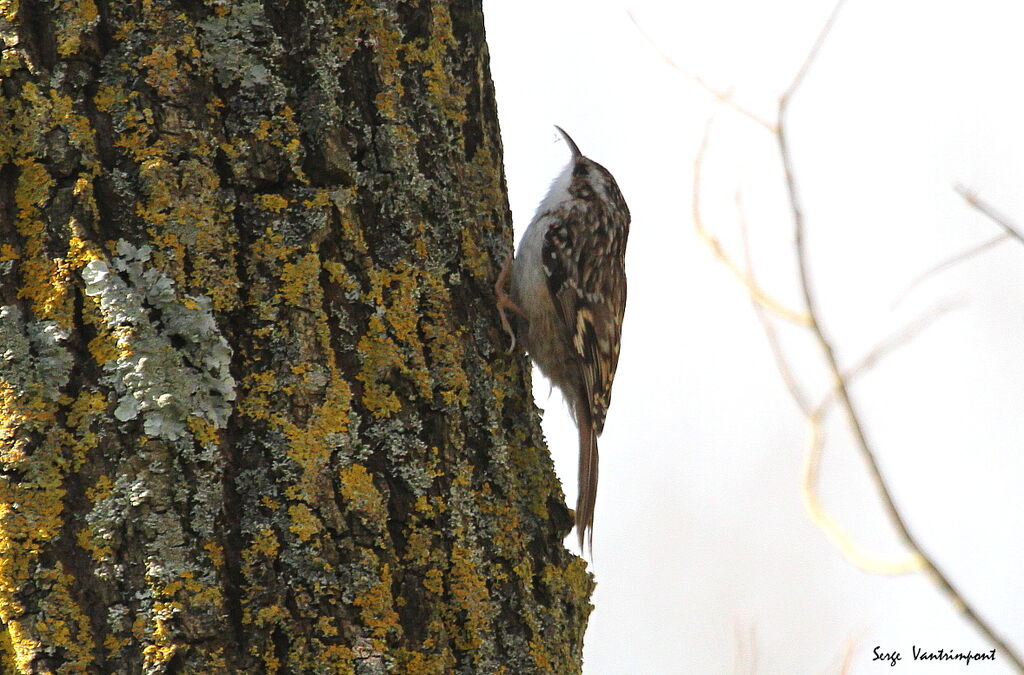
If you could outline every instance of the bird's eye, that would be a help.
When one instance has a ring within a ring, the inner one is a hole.
[[[573,175],[579,177],[587,177],[588,173],[587,165],[578,162],[573,171]]]

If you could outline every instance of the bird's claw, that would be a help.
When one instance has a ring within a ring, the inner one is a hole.
[[[510,310],[521,316],[525,316],[523,310],[513,301],[505,290],[512,263],[511,257],[503,266],[494,287],[497,306],[501,323],[504,330],[510,337],[511,341],[510,346],[506,349],[506,353],[512,353],[517,343],[516,339],[516,335],[506,315],[505,310]]]

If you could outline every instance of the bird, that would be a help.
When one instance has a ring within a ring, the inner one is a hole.
[[[583,155],[571,137],[560,127],[556,126],[572,154],[570,161],[552,183],[523,236],[514,257],[505,262],[495,284],[496,303],[503,328],[511,337],[513,349],[518,339],[544,375],[562,392],[579,433],[578,495],[575,512],[575,525],[581,551],[586,537],[591,551],[598,478],[598,438],[603,431],[618,363],[626,298],[625,254],[631,215],[613,175],[603,166]]]

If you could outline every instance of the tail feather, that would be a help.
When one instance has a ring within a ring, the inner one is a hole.
[[[580,446],[578,472],[578,495],[575,514],[577,534],[581,551],[583,550],[585,536],[591,550],[598,477],[598,453],[597,436],[589,414],[579,416],[578,422]]]

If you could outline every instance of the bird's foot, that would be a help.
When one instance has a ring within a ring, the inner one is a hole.
[[[498,277],[494,287],[497,306],[501,323],[504,330],[511,337],[511,343],[505,353],[511,353],[515,347],[516,343],[516,335],[506,315],[505,310],[509,310],[525,318],[525,312],[511,298],[505,289],[508,283],[508,277],[511,270],[512,258],[509,258],[504,265]]]

